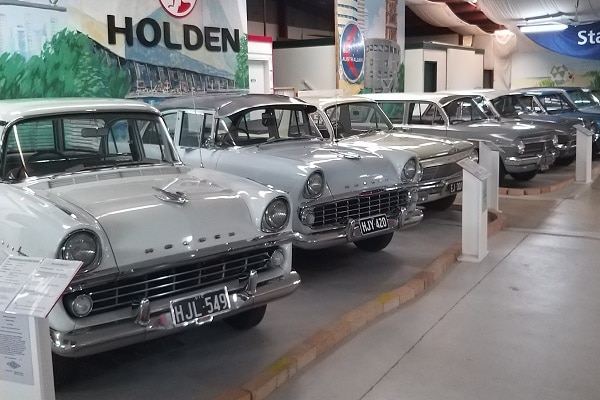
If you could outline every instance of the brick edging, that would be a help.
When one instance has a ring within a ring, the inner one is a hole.
[[[429,287],[440,280],[445,271],[455,263],[461,252],[462,244],[458,241],[438,257],[427,267],[398,288],[382,294],[376,298],[348,312],[315,333],[288,351],[284,355],[244,384],[238,388],[227,391],[218,396],[216,400],[263,400],[276,389],[281,386],[297,373],[342,341],[358,331],[377,318],[396,309],[415,298]],[[506,216],[489,211],[488,237],[502,230],[506,222]]]
[[[561,189],[570,185],[575,182],[575,177],[565,179],[554,184],[541,187],[533,188],[511,188],[499,187],[498,193],[501,195],[517,196],[530,195],[538,195],[553,192]],[[600,166],[597,166],[592,169],[592,175],[596,175],[600,174]]]

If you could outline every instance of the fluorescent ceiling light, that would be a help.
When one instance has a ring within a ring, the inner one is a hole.
[[[527,25],[519,27],[520,31],[524,33],[552,32],[565,30],[569,26],[563,23],[547,23],[545,24]]]

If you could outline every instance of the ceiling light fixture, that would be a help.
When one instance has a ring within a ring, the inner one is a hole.
[[[541,24],[529,25],[519,26],[520,31],[524,33],[532,33],[549,32],[553,32],[565,30],[569,26],[563,23],[544,23],[546,24]]]

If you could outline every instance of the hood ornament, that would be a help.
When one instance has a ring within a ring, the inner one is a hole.
[[[343,158],[347,159],[356,160],[361,159],[361,155],[357,153],[349,151],[332,150],[333,153],[337,154]]]
[[[188,200],[185,193],[177,191],[178,192],[171,192],[157,187],[153,187],[154,191],[155,190],[161,193],[154,195],[159,199],[163,201],[172,203],[181,204],[188,202]]]

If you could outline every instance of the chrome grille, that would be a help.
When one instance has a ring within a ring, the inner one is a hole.
[[[65,308],[69,310],[69,305],[74,298],[81,294],[87,294],[91,296],[93,301],[93,309],[89,316],[131,306],[145,298],[153,300],[169,297],[181,296],[191,292],[195,292],[209,286],[216,285],[235,279],[246,278],[251,270],[263,271],[269,268],[268,262],[276,247],[265,249],[264,248],[187,263],[180,265],[167,267],[150,273],[130,278],[118,279],[113,282],[86,288],[81,291],[70,293],[64,296]]]
[[[449,163],[446,164],[428,167],[424,167],[421,182],[425,182],[433,180],[441,180],[452,176],[463,170],[457,163]]]
[[[544,141],[529,143],[525,143],[525,147],[524,154],[541,154],[546,153],[547,149],[552,149],[554,146],[551,140],[547,140],[549,141]]]
[[[367,192],[355,197],[313,206],[313,210],[315,221],[311,226],[313,228],[319,228],[331,225],[347,225],[349,219],[358,219],[381,214],[385,214],[389,216],[397,215],[402,207],[406,207],[408,200],[408,194],[406,190],[397,189],[391,190],[382,190],[374,192]]]

